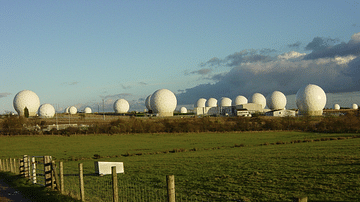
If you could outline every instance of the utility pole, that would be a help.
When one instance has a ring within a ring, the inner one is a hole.
[[[105,114],[104,107],[104,103],[105,99],[102,99],[103,103],[103,118],[105,121]]]

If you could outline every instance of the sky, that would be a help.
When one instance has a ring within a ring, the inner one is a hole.
[[[69,106],[76,106],[80,112],[89,105],[95,112],[105,104],[105,111],[113,111],[113,104],[118,98],[126,99],[130,104],[130,111],[144,111],[146,97],[159,89],[168,89],[175,93],[179,106],[191,107],[200,98],[215,98],[228,97],[232,99],[239,95],[248,97],[257,92],[266,95],[276,90],[280,91],[289,96],[294,95],[301,87],[310,83],[318,85],[330,96],[330,101],[338,101],[340,105],[359,100],[360,82],[360,1],[348,0],[287,1],[281,0],[266,1],[260,0],[231,0],[133,1],[24,1],[0,0],[0,114],[13,111],[13,100],[16,94],[23,90],[31,90],[39,96],[41,104],[51,103],[59,112]],[[351,101],[338,100],[345,94]],[[288,102],[291,109],[295,102]],[[328,101],[328,105],[335,104]]]

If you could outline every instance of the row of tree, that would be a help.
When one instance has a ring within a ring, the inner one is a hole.
[[[27,119],[23,117],[13,116],[4,117],[1,123],[1,135],[18,135],[41,134],[71,135],[78,134],[117,134],[140,133],[178,133],[201,132],[224,132],[247,131],[289,130],[310,132],[343,133],[358,133],[360,130],[360,118],[358,114],[349,113],[343,116],[336,116],[314,117],[309,116],[295,117],[273,117],[255,116],[250,118],[242,117],[210,117],[172,118],[130,118],[126,119],[122,118],[106,123],[95,123],[87,127],[71,127],[61,130],[52,129],[51,131],[45,131],[41,129],[45,126],[45,122],[40,119]]]

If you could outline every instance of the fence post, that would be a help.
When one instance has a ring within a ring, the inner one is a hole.
[[[113,166],[112,169],[112,177],[113,193],[113,202],[119,202],[118,189],[118,183],[117,179],[116,166]]]
[[[37,183],[36,170],[36,162],[35,157],[32,157],[31,162],[31,169],[32,167],[31,171],[32,179],[32,183],[35,184]]]
[[[32,180],[31,179],[31,161],[30,157],[27,158],[28,164],[27,162],[28,168],[28,179]]]
[[[54,177],[52,181],[54,182],[55,179],[54,187],[55,185],[58,192],[59,190],[60,192],[61,187],[58,177],[56,167],[55,161],[52,161],[52,171],[53,171],[52,173]]]
[[[307,202],[308,201],[308,197],[303,197],[305,196],[301,197],[293,197],[293,202]]]
[[[63,168],[63,162],[60,162],[59,168],[60,166],[59,170],[60,169],[59,173],[60,175],[60,190],[61,194],[64,194],[64,189],[65,191],[64,187],[64,183]]]
[[[18,173],[17,170],[16,162],[16,158],[14,158],[13,161],[14,173],[17,174]]]
[[[6,160],[6,172],[10,171],[9,170],[9,162],[7,158]]]
[[[81,162],[79,165],[79,179],[80,191],[81,201],[83,201],[84,202],[85,200],[84,186],[83,171],[83,165]]]
[[[168,175],[166,176],[167,180],[167,190],[168,198],[168,202],[175,202],[175,180],[174,175]]]
[[[45,187],[50,187],[52,182],[51,173],[51,156],[44,156],[44,171],[45,177],[44,175],[45,179]]]
[[[13,173],[14,171],[13,166],[13,162],[12,158],[9,159],[10,163],[10,172]]]
[[[21,159],[20,157],[17,161],[18,167],[18,174],[20,174],[21,164]]]
[[[19,159],[20,163],[19,168],[20,175],[24,175],[24,163],[23,158],[21,158]]]
[[[24,171],[23,174],[25,178],[28,176],[28,167],[27,163],[28,165],[27,156],[28,155],[24,155],[23,158],[23,167]]]
[[[0,159],[0,171],[2,171],[2,159]]]

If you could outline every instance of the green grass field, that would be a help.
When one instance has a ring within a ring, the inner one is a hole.
[[[349,138],[355,134],[325,134],[294,132],[246,132],[242,133],[197,133],[175,134],[137,134],[119,135],[57,136],[0,136],[0,158],[18,158],[24,155],[51,155],[57,160],[64,160],[65,173],[77,173],[78,162],[84,163],[85,173],[94,173],[94,161],[124,161],[125,175],[142,179],[149,182],[165,183],[165,175],[175,175],[176,185],[176,190],[188,190],[237,199],[243,199],[251,201],[291,201],[291,197],[303,195],[308,196],[310,201],[355,201],[360,200],[360,138]],[[94,155],[100,155],[101,159],[93,159]]]

